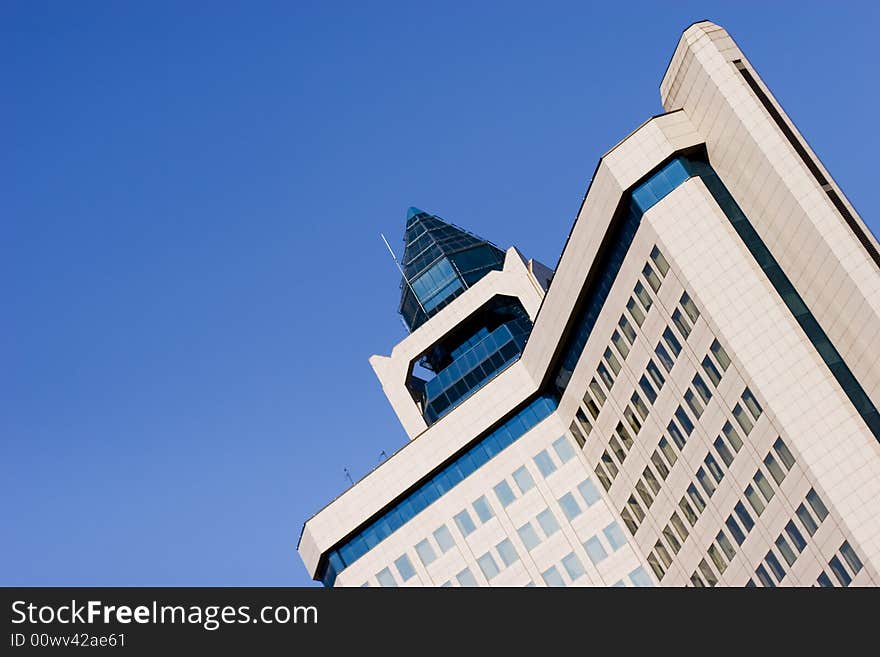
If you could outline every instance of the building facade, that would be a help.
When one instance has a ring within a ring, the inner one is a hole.
[[[554,272],[510,248],[506,252],[415,207],[408,212],[400,312],[412,332],[387,355],[370,361],[411,441],[305,523],[297,550],[311,575],[328,586],[839,586],[880,585],[880,246],[724,28],[702,21],[684,31],[660,86],[665,114],[650,119],[601,158]]]

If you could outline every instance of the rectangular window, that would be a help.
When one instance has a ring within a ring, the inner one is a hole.
[[[785,576],[785,571],[782,565],[771,549],[765,556],[765,561],[773,574],[780,583]]]
[[[577,488],[587,507],[590,507],[601,499],[600,494],[593,483],[590,479],[586,479],[580,483]]]
[[[676,337],[668,327],[666,327],[662,335],[664,340],[674,356],[674,358],[677,358],[681,352],[682,348]]]
[[[675,510],[671,515],[670,522],[675,529],[682,542],[684,542],[688,538],[689,534],[687,527]]]
[[[840,552],[852,570],[853,574],[858,574],[864,566],[854,550],[848,542],[849,541],[844,541],[840,548]]]
[[[690,436],[694,430],[694,426],[687,414],[680,405],[675,412],[675,416],[678,420],[682,428],[687,435]]]
[[[755,573],[762,584],[765,587],[771,588],[775,587],[775,583],[767,571],[762,564],[757,567]]]
[[[560,529],[558,522],[553,514],[549,509],[545,509],[537,515],[537,522],[541,527],[546,537],[548,538]]]
[[[765,508],[765,504],[762,498],[758,495],[753,486],[749,484],[744,491],[746,498],[753,509],[758,516],[762,514]]]
[[[633,433],[637,435],[640,430],[642,425],[640,420],[630,406],[627,406],[624,410],[624,416],[633,431]]]
[[[621,315],[619,320],[618,325],[623,335],[631,346],[634,343],[636,338],[636,333],[632,326],[626,318],[625,315]]]
[[[753,520],[746,510],[742,502],[737,502],[734,509],[747,534],[754,526],[754,522]]]
[[[643,477],[648,486],[655,495],[659,493],[661,486],[660,482],[657,479],[650,467],[651,466],[646,466],[643,471]]]
[[[431,563],[436,560],[436,554],[427,539],[423,539],[414,547],[423,565],[427,566]]]
[[[534,529],[530,522],[527,522],[517,530],[518,535],[526,549],[530,551],[540,544],[540,539]]]
[[[714,572],[705,560],[706,559],[702,559],[698,565],[700,571],[705,579],[708,586],[713,587],[718,583],[718,579]]]
[[[686,440],[684,436],[678,428],[674,421],[670,421],[667,427],[667,430],[674,443],[678,448],[679,450],[683,450],[686,443]]]
[[[674,360],[663,345],[662,342],[659,342],[655,348],[655,353],[666,371],[670,373],[674,365]]]
[[[731,362],[726,352],[720,344],[717,339],[712,342],[710,349],[711,352],[720,366],[722,371],[726,371]]]
[[[472,505],[477,515],[482,523],[488,522],[495,515],[485,496],[482,496],[474,501]]]
[[[634,443],[626,428],[623,424],[619,422],[615,428],[615,432],[625,447],[627,451],[631,450]]]
[[[619,361],[610,348],[606,348],[606,349],[603,355],[606,363],[610,366],[615,376],[619,375],[621,369],[621,365]]]
[[[717,483],[719,483],[723,480],[724,473],[720,466],[712,455],[711,453],[707,453],[704,463],[707,469]]]
[[[776,539],[775,544],[777,549],[783,557],[788,565],[792,566],[796,560],[797,556],[786,539],[784,535],[781,535]]]
[[[648,399],[649,403],[653,404],[656,401],[657,395],[653,388],[648,380],[645,375],[642,375],[639,381],[639,384],[642,390]]]
[[[642,420],[645,420],[649,414],[649,410],[646,404],[642,400],[637,391],[634,391],[631,398],[631,402]]]
[[[684,398],[687,405],[696,418],[699,419],[704,411],[704,406],[700,400],[692,390],[689,387],[684,394]]]
[[[642,282],[637,282],[634,288],[634,292],[636,296],[643,306],[646,313],[649,311],[652,305],[652,299],[650,295],[641,283]]]
[[[680,311],[677,309],[672,312],[671,318],[674,324],[684,339],[686,340],[689,336],[691,332],[691,327]]]
[[[546,450],[543,450],[537,454],[532,458],[542,476],[546,478],[556,470],[556,466]]]
[[[615,463],[609,454],[606,449],[603,453],[601,458],[601,462],[605,468],[608,472],[612,481],[616,476],[619,471]]]
[[[552,443],[554,450],[559,458],[561,463],[565,463],[575,457],[575,453],[570,443],[564,435]]]
[[[598,418],[600,412],[600,408],[598,406],[589,395],[589,392],[584,398],[584,404],[594,420]]]
[[[705,383],[702,377],[698,373],[693,376],[692,383],[704,404],[708,404],[712,397],[712,393],[709,387]]]
[[[686,490],[688,496],[697,510],[697,513],[702,513],[706,506],[707,505],[694,484],[690,484]]]
[[[466,568],[457,574],[456,578],[458,582],[461,587],[477,587],[478,584],[471,571],[467,568]]]
[[[509,566],[519,560],[519,557],[513,544],[508,538],[506,538],[496,545],[496,549],[501,559],[505,566]]]
[[[747,386],[742,395],[742,399],[754,419],[758,420],[762,413],[762,408],[757,401],[753,394]]]
[[[603,362],[599,364],[597,368],[597,372],[605,385],[609,391],[612,389],[614,383],[614,379],[608,371]]]
[[[668,551],[663,543],[659,540],[655,543],[654,550],[660,559],[666,569],[672,564],[672,559]]]
[[[838,580],[843,587],[849,586],[852,581],[851,577],[845,569],[836,555],[829,562],[829,566],[836,579]]]
[[[612,334],[611,340],[623,360],[625,360],[628,355],[630,350],[630,346],[623,338],[619,332],[616,329]]]
[[[583,546],[593,564],[597,565],[603,561],[608,556],[605,549],[597,537],[593,536],[584,543]]]
[[[665,463],[659,453],[656,450],[652,453],[651,460],[659,474],[661,479],[665,480],[669,473],[669,471]]]
[[[737,545],[742,545],[745,539],[745,536],[733,516],[731,514],[726,521],[726,526],[733,537]]]
[[[609,439],[609,445],[612,451],[615,455],[622,466],[626,456],[626,452],[615,436],[612,435]]]
[[[627,301],[626,307],[633,319],[640,328],[644,322],[645,316],[642,310],[638,305],[634,299],[631,296],[628,302]]]
[[[634,536],[638,529],[638,526],[635,522],[628,510],[624,507],[621,512],[621,517],[631,534]]]
[[[394,561],[394,564],[403,582],[405,582],[417,574],[407,554],[403,554]]]
[[[542,573],[542,577],[547,587],[565,587],[564,581],[561,575],[554,566],[552,566]]]
[[[772,453],[768,453],[763,462],[766,467],[777,484],[781,484],[785,477],[785,473],[777,461],[773,456]]]
[[[774,443],[774,449],[788,471],[793,467],[795,460],[793,456],[781,438],[778,438]]]
[[[680,298],[680,303],[686,314],[690,318],[691,322],[695,324],[700,315],[700,314],[695,304],[685,291]]]
[[[794,546],[798,553],[802,552],[806,546],[806,542],[804,538],[793,521],[789,521],[786,525],[785,529]]]
[[[695,571],[692,575],[690,579],[691,584],[695,588],[705,588],[706,586],[702,579],[700,578],[699,574]]]
[[[649,264],[646,264],[642,272],[646,280],[653,291],[657,293],[661,285],[661,281]]]
[[[662,278],[668,273],[669,267],[668,263],[663,255],[655,245],[651,252],[650,256]]]
[[[679,503],[679,506],[681,509],[685,518],[692,527],[694,526],[698,518],[697,514],[691,506],[686,497],[682,497]]]
[[[514,480],[523,495],[529,490],[534,487],[534,480],[525,466],[522,466],[515,471],[514,471],[513,475]]]
[[[775,493],[775,492],[761,470],[759,469],[754,476],[753,480],[765,499],[769,503],[772,499]]]
[[[751,419],[745,412],[738,402],[733,409],[733,414],[735,419],[746,435],[748,435],[752,429],[754,425]]]
[[[673,530],[671,526],[667,524],[663,530],[663,535],[666,541],[674,554],[678,554],[681,548],[681,545]]]
[[[707,553],[719,574],[723,574],[727,567],[727,563],[720,551],[714,544],[710,544]]]
[[[742,445],[742,440],[730,422],[726,422],[722,428],[722,432],[728,443],[735,453],[738,453]]]
[[[467,536],[477,529],[472,519],[467,510],[463,510],[453,518],[454,519],[459,530],[463,536]]]
[[[376,577],[381,587],[397,587],[397,583],[394,577],[389,568],[387,567],[377,574]]]
[[[670,468],[674,465],[677,459],[677,455],[672,447],[665,438],[661,437],[658,446],[663,454],[666,458],[669,464]]]
[[[600,407],[604,405],[606,398],[604,391],[595,378],[592,378],[589,387],[590,391],[592,392]]]
[[[827,574],[823,570],[817,578],[817,582],[820,587],[832,587],[834,586]]]
[[[810,536],[813,536],[819,527],[812,516],[803,504],[800,504],[796,511],[797,516]]]
[[[586,438],[584,434],[576,422],[572,422],[569,428],[569,430],[573,437],[576,443],[582,448],[584,447],[586,442]],[[577,413],[580,414],[580,409]]]
[[[607,540],[613,551],[618,550],[626,544],[627,540],[620,527],[616,522],[613,522],[604,528],[603,532]]]
[[[445,553],[454,547],[455,543],[453,538],[446,525],[441,525],[438,529],[433,532],[433,536],[439,547],[442,553]]]
[[[720,436],[716,438],[713,444],[718,454],[727,467],[729,468],[734,459],[734,455],[730,451],[725,443]]]
[[[511,488],[506,480],[502,480],[493,489],[498,500],[501,505],[506,508],[508,506],[515,500],[515,496]]]
[[[714,364],[708,356],[705,356],[702,362],[703,369],[707,376],[715,387],[717,387],[721,380],[721,375]]]
[[[491,553],[487,552],[477,559],[477,562],[483,574],[490,582],[500,571]]]
[[[645,507],[649,509],[653,503],[653,498],[649,492],[643,480],[639,479],[636,483],[635,487],[637,493],[642,500],[645,505]]]
[[[735,557],[736,552],[722,528],[716,537],[716,541],[729,561]]]
[[[709,476],[703,467],[700,467],[696,474],[698,480],[708,497],[711,497],[714,493],[716,489],[716,484]]]
[[[645,514],[638,503],[634,495],[630,495],[627,501],[628,508],[630,509],[637,522],[640,523],[644,520]]]
[[[597,477],[605,490],[609,492],[612,482],[606,473],[600,461],[596,466],[594,470]]]
[[[568,575],[573,582],[583,575],[585,571],[581,562],[573,552],[562,558],[562,564]]]
[[[567,493],[560,498],[559,498],[558,502],[566,517],[571,520],[580,515],[582,511],[575,498],[571,493]]]

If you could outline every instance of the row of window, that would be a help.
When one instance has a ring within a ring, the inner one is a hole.
[[[836,554],[828,563],[828,567],[834,575],[840,586],[847,587],[850,585],[854,577],[860,572],[863,567],[862,562],[848,541],[844,541]],[[817,585],[825,587],[831,587],[835,586],[829,577],[823,569],[817,579]],[[848,565],[849,569],[844,566],[844,562]]]
[[[760,584],[765,587],[774,587],[783,580],[787,572],[783,562],[789,567],[793,566],[797,558],[806,547],[806,540],[795,522],[791,518],[774,543],[776,550],[771,546],[765,557],[755,570],[755,576]],[[795,516],[809,535],[813,536],[828,514],[827,508],[815,490],[811,488],[806,495],[804,501],[796,508]],[[756,586],[754,579],[749,579],[746,586]],[[777,556],[777,552],[782,556],[782,560]]]

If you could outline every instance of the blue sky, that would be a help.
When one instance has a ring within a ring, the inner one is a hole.
[[[706,17],[727,27],[876,234],[880,232],[876,186],[876,33],[880,20],[876,4],[655,2],[635,3],[192,3],[5,2],[0,9],[3,99],[0,109],[0,289],[3,301],[0,328],[0,585],[298,585],[310,583],[294,548],[303,521],[346,487],[343,467],[358,478],[406,440],[366,360],[373,353],[386,353],[404,334],[397,312],[398,275],[378,235],[381,230],[399,251],[407,206],[416,205],[554,266],[599,156],[660,108],[658,85],[681,30]]]

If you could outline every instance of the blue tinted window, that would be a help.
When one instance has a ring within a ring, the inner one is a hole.
[[[386,587],[396,587],[397,583],[389,569],[386,568],[379,572],[376,576],[381,586]]]
[[[511,488],[506,480],[502,480],[493,489],[502,507],[506,507],[515,500],[515,496]]]
[[[608,556],[604,547],[596,536],[593,536],[585,542],[583,546],[593,564],[596,565],[603,561]]]
[[[457,574],[456,578],[458,582],[461,587],[477,587],[478,584],[471,571],[467,568],[466,568]]]
[[[477,562],[484,576],[490,581],[500,572],[498,567],[491,553],[488,552],[478,558]]]
[[[394,561],[394,563],[401,577],[402,581],[406,581],[415,576],[416,572],[409,558],[406,554],[404,554]]]
[[[610,524],[603,531],[608,542],[613,550],[616,550],[624,546],[627,542],[625,536],[620,527],[615,521]]]
[[[630,581],[637,587],[653,587],[653,583],[646,571],[640,566],[629,574]]]
[[[505,566],[509,566],[516,562],[519,558],[519,557],[513,544],[509,539],[506,538],[495,547]]]
[[[558,501],[566,517],[571,520],[581,514],[581,509],[576,500],[571,493],[565,493]]]
[[[588,507],[600,500],[600,495],[594,484],[590,479],[586,479],[578,485],[578,490]]]
[[[517,530],[518,534],[526,549],[530,551],[540,543],[540,539],[531,524],[532,523],[527,522]]]
[[[546,478],[556,470],[556,467],[546,450],[542,450],[533,459],[541,474]]]
[[[562,559],[562,564],[566,571],[569,577],[573,581],[584,575],[584,568],[581,562],[573,552],[570,553]]]
[[[466,509],[457,514],[454,518],[457,526],[462,535],[466,536],[475,531],[476,527],[470,515]]]
[[[555,567],[551,567],[542,573],[542,577],[547,587],[564,587],[565,585],[564,580]]]
[[[415,546],[416,551],[422,563],[426,566],[436,560],[436,553],[426,538]]]
[[[565,436],[563,436],[554,441],[552,445],[561,463],[565,463],[571,459],[574,458],[575,454],[574,450],[571,444]]]
[[[525,493],[529,490],[534,487],[534,480],[524,465],[522,466],[513,473],[513,477],[515,482],[522,493]]]
[[[538,522],[544,532],[545,536],[549,537],[557,531],[559,530],[559,524],[555,517],[549,509],[546,509],[537,515],[537,520]]]
[[[473,507],[482,523],[484,523],[494,517],[494,513],[485,496],[482,496],[473,502]]]

